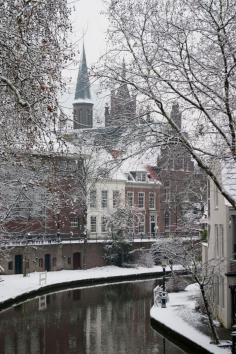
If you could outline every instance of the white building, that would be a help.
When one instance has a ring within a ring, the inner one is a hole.
[[[213,299],[215,314],[219,320],[226,328],[230,328],[235,321],[236,303],[236,211],[232,207],[220,193],[212,180],[209,180],[208,187],[208,218],[209,222],[208,231],[208,244],[203,243],[203,262],[209,265],[209,272],[214,265],[214,274]],[[236,200],[236,164],[231,161],[226,163],[222,169],[219,168],[219,174],[223,188]]]
[[[107,160],[105,160],[104,150],[101,159],[102,162],[101,167],[103,166],[105,170],[109,163],[115,162],[118,165],[112,169],[109,168],[106,176],[102,178],[98,178],[90,188],[88,192],[87,227],[89,238],[95,238],[102,239],[107,238],[109,230],[107,226],[107,222],[116,211],[123,208],[127,209],[127,216],[129,212],[133,214],[133,223],[130,228],[130,232],[135,236],[140,235],[151,235],[152,229],[152,236],[156,236],[157,224],[157,220],[159,211],[160,189],[160,182],[155,179],[154,172],[151,177],[150,171],[150,156],[138,156],[134,158],[129,158],[120,164],[116,159],[111,158],[111,154],[107,153]],[[130,200],[130,195],[132,195],[132,203]],[[142,179],[138,178],[141,174]],[[106,161],[109,161],[107,166]]]

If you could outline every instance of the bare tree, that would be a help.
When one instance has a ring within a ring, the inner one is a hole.
[[[208,318],[209,325],[214,343],[219,344],[219,339],[213,320],[212,310],[210,304],[210,290],[214,282],[217,271],[217,266],[214,261],[210,261],[202,265],[201,256],[201,241],[197,241],[190,238],[189,240],[183,240],[178,238],[161,239],[152,246],[152,253],[155,261],[157,262],[164,257],[167,259],[170,264],[178,264],[182,265],[183,269],[187,271],[191,276],[194,282],[196,282],[199,286],[206,313]]]
[[[139,130],[142,135],[143,146],[154,148],[159,144],[181,142],[198,164],[213,180],[219,190],[235,209],[236,202],[229,191],[224,189],[214,168],[215,161],[220,162],[230,161],[233,166],[236,160],[235,109],[235,72],[236,66],[235,47],[236,43],[235,32],[236,4],[235,0],[226,1],[220,0],[213,1],[209,0],[176,0],[119,0],[108,0],[107,5],[107,13],[110,23],[108,34],[108,51],[104,58],[103,65],[97,68],[96,74],[112,87],[116,83],[130,85],[139,95],[141,102],[146,104],[156,115],[157,119],[152,125],[147,119]],[[172,104],[178,100],[185,119],[185,124],[188,136],[173,118],[170,113]],[[168,135],[161,133],[160,123],[163,119],[169,124],[173,133]],[[121,68],[120,61],[123,55],[126,59],[126,72]],[[144,139],[145,134],[154,137],[160,137],[155,139]]]
[[[1,0],[0,5],[0,15],[1,19],[0,30],[0,91],[1,99],[0,116],[1,154],[7,153],[8,149],[16,146],[21,148],[31,146],[46,133],[55,128],[58,112],[58,94],[63,87],[61,72],[70,56],[65,35],[69,29],[68,15],[69,11],[65,0],[58,0],[53,2],[33,0]]]

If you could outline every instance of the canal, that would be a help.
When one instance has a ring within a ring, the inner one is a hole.
[[[0,313],[0,354],[7,354],[184,354],[184,352],[159,334],[151,327],[149,313],[152,302],[152,290],[154,286],[154,280],[148,280],[74,289],[51,294],[34,299]]]

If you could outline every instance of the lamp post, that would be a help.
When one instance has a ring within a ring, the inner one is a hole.
[[[161,259],[161,263],[163,270],[163,288],[161,296],[161,306],[162,308],[166,308],[167,296],[166,288],[165,283],[165,278],[167,262],[167,258],[165,257],[163,257],[162,261]]]

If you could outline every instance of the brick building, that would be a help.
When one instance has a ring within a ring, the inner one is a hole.
[[[161,148],[157,163],[156,172],[162,185],[161,189],[159,225],[160,233],[166,235],[172,234],[181,235],[188,235],[189,232],[199,234],[199,226],[197,220],[196,214],[203,214],[206,202],[206,176],[199,168],[195,166],[193,161],[189,152],[178,139],[175,132],[169,128],[166,132],[167,136],[171,137],[168,146]],[[182,121],[181,115],[178,104],[174,104],[172,108],[171,115],[177,126],[181,129]]]

